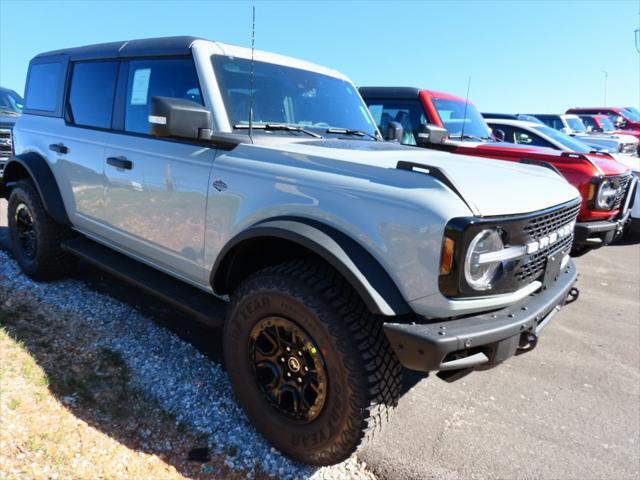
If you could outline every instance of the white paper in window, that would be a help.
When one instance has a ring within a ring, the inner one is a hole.
[[[147,105],[147,99],[151,70],[149,67],[144,69],[139,69],[134,72],[130,105]]]

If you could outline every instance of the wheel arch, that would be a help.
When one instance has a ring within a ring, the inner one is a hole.
[[[34,152],[30,152],[11,157],[5,167],[4,173],[0,187],[0,196],[8,198],[11,185],[20,180],[26,178],[31,179],[34,183],[42,201],[46,211],[57,223],[68,226],[71,224],[67,214],[59,188],[54,175],[47,161],[40,155]]]
[[[360,244],[345,234],[329,226],[313,220],[296,218],[280,218],[266,221],[255,225],[240,233],[230,240],[218,256],[210,277],[211,286],[216,293],[222,295],[231,293],[244,278],[260,269],[296,258],[316,258],[328,264],[340,274],[354,289],[372,313],[387,316],[409,315],[412,311],[394,282],[379,262]]]

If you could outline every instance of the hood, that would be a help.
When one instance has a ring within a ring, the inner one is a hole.
[[[361,171],[363,165],[376,168],[395,169],[399,161],[406,161],[442,169],[454,183],[468,204],[474,207],[483,216],[508,215],[532,212],[552,207],[575,199],[579,194],[564,178],[547,168],[502,161],[488,158],[475,157],[413,147],[407,147],[388,142],[329,139],[268,144],[259,143],[246,147],[276,150],[286,157],[292,157],[312,168],[319,164],[324,168],[343,172],[350,168]]]
[[[640,172],[640,157],[633,157],[628,155],[620,154],[610,154],[615,160],[631,170],[631,171],[636,173]]]
[[[607,176],[615,176],[627,173],[629,169],[624,162],[618,161],[618,157],[627,157],[629,156],[609,153],[607,156],[594,154],[583,155],[588,158],[591,163],[596,166],[601,174]]]

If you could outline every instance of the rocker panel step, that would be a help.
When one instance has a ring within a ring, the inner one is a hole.
[[[70,253],[125,282],[156,297],[166,303],[194,317],[198,320],[212,327],[219,328],[223,325],[226,307],[226,303],[212,295],[163,273],[100,244],[84,237],[78,237],[63,242],[61,246],[64,251]]]

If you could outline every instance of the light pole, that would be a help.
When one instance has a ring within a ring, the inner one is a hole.
[[[604,102],[603,106],[606,106],[607,104],[607,90],[608,84],[607,86],[608,80],[608,72],[604,70],[600,71],[603,73],[604,73]]]

